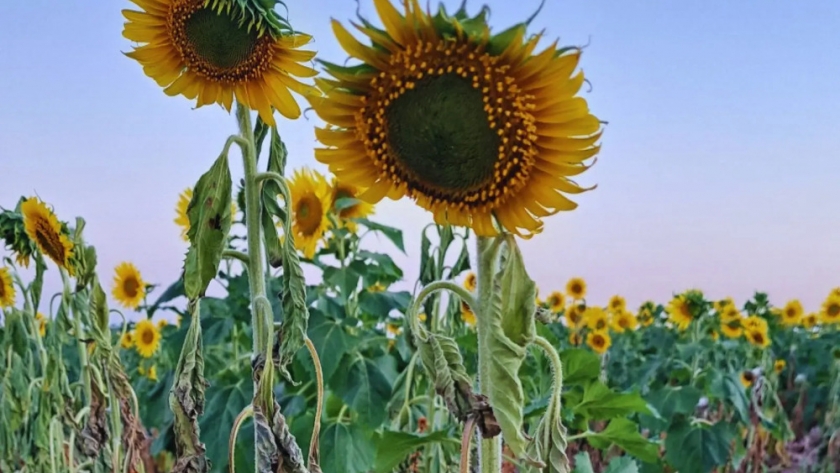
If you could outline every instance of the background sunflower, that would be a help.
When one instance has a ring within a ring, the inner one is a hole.
[[[0,307],[4,308],[14,306],[15,300],[15,289],[12,283],[11,275],[9,269],[3,266],[0,270]]]
[[[144,299],[146,292],[146,283],[142,278],[138,269],[131,262],[122,262],[115,269],[115,275],[113,281],[112,295],[124,308],[136,309]]]
[[[160,346],[161,335],[154,323],[147,319],[143,319],[136,324],[133,337],[134,345],[138,353],[144,358],[151,358]]]
[[[292,201],[293,216],[292,229],[294,233],[295,245],[309,259],[314,257],[318,244],[322,239],[326,231],[332,226],[328,214],[331,205],[329,188],[325,177],[316,171],[312,171],[307,168],[303,168],[295,171],[293,177],[289,182]]]

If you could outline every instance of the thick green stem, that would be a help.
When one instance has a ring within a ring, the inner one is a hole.
[[[253,342],[253,355],[265,359],[264,370],[271,371],[268,349],[273,328],[265,309],[265,305],[258,301],[266,299],[265,261],[262,242],[260,186],[257,180],[258,173],[255,141],[249,108],[237,103],[237,115],[241,137],[246,141],[242,145],[244,168],[245,219],[247,232],[248,262],[247,266],[252,312]],[[254,391],[259,398],[260,408],[273,409],[272,391],[260,389],[260,382],[255,381]],[[255,442],[255,458],[259,458],[258,443]],[[255,438],[259,435],[257,423],[254,424]],[[264,413],[270,418],[272,413]]]
[[[479,391],[484,392],[487,386],[491,384],[488,361],[492,356],[488,341],[491,333],[490,320],[485,314],[490,308],[486,305],[491,299],[493,292],[493,279],[498,243],[492,239],[484,237],[477,237],[477,254],[478,258],[477,279],[477,289],[478,293],[476,313],[477,319],[479,382]],[[497,473],[501,471],[502,460],[501,435],[493,438],[481,439],[479,452],[480,473]]]
[[[81,320],[82,315],[72,308],[70,282],[69,277],[64,269],[60,269],[63,285],[63,290],[61,298],[61,303],[67,311],[71,311],[74,325],[74,333],[77,343],[77,347],[85,397],[85,406],[89,406],[92,399],[92,392],[87,349],[86,344],[83,340],[83,336]]]

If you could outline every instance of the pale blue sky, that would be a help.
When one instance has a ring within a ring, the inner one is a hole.
[[[549,218],[543,234],[522,244],[530,270],[544,293],[578,274],[589,282],[593,302],[603,303],[611,293],[624,294],[632,305],[650,297],[663,302],[674,292],[697,286],[713,297],[734,296],[739,304],[756,289],[767,290],[776,305],[797,296],[813,311],[832,287],[840,286],[840,159],[840,87],[840,3],[835,0],[783,1],[549,1],[533,25],[568,44],[589,44],[580,63],[594,87],[586,96],[597,116],[608,121],[599,163],[579,180],[600,188],[579,198],[579,210]],[[234,119],[216,106],[193,110],[187,99],[166,97],[137,64],[120,53],[132,47],[121,35],[123,20],[119,10],[134,7],[127,1],[64,2],[32,0],[0,3],[0,90],[4,91],[0,119],[0,206],[12,206],[20,195],[40,194],[65,221],[82,214],[88,221],[87,238],[98,247],[103,278],[110,280],[111,268],[124,259],[135,262],[149,281],[166,284],[178,277],[185,247],[172,221],[178,193],[193,183],[217,155],[226,136],[234,131]],[[339,62],[346,57],[330,34],[329,17],[346,20],[355,14],[354,0],[289,2],[295,28],[314,34],[320,57]],[[399,259],[412,283],[417,274],[418,230],[431,218],[407,202],[381,204],[377,218],[405,229],[409,256]],[[290,150],[290,165],[323,168],[313,158],[315,115],[279,125]],[[539,0],[489,0],[493,23],[498,31],[534,12]],[[362,0],[362,15],[373,18],[372,0]],[[469,1],[471,11],[477,11],[482,2]],[[241,175],[239,160],[234,160],[234,175]]]

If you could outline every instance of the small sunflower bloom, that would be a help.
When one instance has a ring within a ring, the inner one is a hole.
[[[427,316],[425,313],[421,313],[417,315],[419,322],[426,322],[427,318]]]
[[[816,313],[810,313],[803,316],[800,322],[801,326],[807,329],[811,329],[816,326],[819,322],[819,315]]]
[[[151,381],[157,381],[158,379],[156,365],[152,365],[148,370],[147,374],[147,378]]]
[[[477,288],[477,277],[474,272],[470,271],[467,275],[463,282],[463,287],[471,292],[475,292]]]
[[[607,331],[609,327],[609,319],[607,313],[602,308],[593,306],[591,307],[587,307],[584,315],[586,320],[586,324],[589,329],[593,331]]]
[[[143,319],[135,325],[134,336],[134,342],[137,352],[144,358],[151,358],[160,346],[161,335],[154,323],[147,319]]]
[[[820,313],[821,322],[827,325],[834,324],[840,324],[840,295],[831,294],[825,301],[822,306],[821,315]]]
[[[670,319],[680,331],[685,331],[696,317],[689,303],[689,300],[683,295],[678,295],[670,301],[666,309]]]
[[[802,306],[799,300],[791,300],[785,305],[780,314],[783,325],[788,326],[794,326],[799,324],[804,311]]]
[[[569,343],[573,346],[580,346],[584,341],[584,339],[581,333],[577,331],[573,331],[569,333]]]
[[[631,332],[636,330],[639,324],[638,319],[630,312],[626,310],[623,310],[619,312],[613,313],[611,320],[611,326],[614,331],[618,333]]]
[[[740,338],[743,334],[743,330],[740,318],[731,318],[733,319],[721,320],[720,329],[721,333],[728,338],[733,339]]]
[[[768,333],[769,329],[767,320],[757,315],[753,315],[748,317],[743,321],[741,323],[745,330],[757,331],[759,332]]]
[[[587,290],[587,286],[585,280],[580,277],[573,277],[567,282],[566,287],[566,292],[571,299],[576,300],[580,300],[585,298]]]
[[[477,321],[476,316],[471,307],[466,303],[462,301],[460,306],[461,308],[460,312],[462,321],[469,327],[474,327]]]
[[[402,328],[401,326],[394,323],[386,323],[386,332],[391,335],[396,336],[400,335],[402,332]]]
[[[368,286],[368,291],[373,293],[378,292],[384,292],[386,289],[386,287],[378,281],[369,287]]]
[[[741,372],[740,376],[740,380],[742,385],[745,389],[749,389],[753,384],[755,380],[755,375],[752,371],[746,370]]]
[[[309,259],[313,258],[316,252],[318,244],[327,230],[332,226],[328,214],[330,206],[330,190],[325,177],[316,171],[304,168],[296,170],[289,184],[292,202],[292,229],[294,233],[296,247]]]
[[[647,307],[642,307],[639,311],[637,318],[639,323],[643,327],[647,327],[653,324],[654,318],[652,311]]]
[[[723,299],[713,302],[713,307],[716,312],[722,314],[726,308],[731,307],[736,309],[734,301],[731,297],[727,297]]]
[[[733,304],[730,304],[723,306],[719,312],[718,310],[721,320],[726,321],[733,320],[737,320],[741,319],[741,312]]]
[[[60,267],[66,269],[70,275],[75,274],[70,262],[73,255],[74,245],[63,229],[61,224],[51,209],[35,196],[24,201],[21,205],[21,211],[23,215],[25,232],[30,239],[35,242],[40,251]]]
[[[564,317],[569,328],[578,329],[583,327],[586,323],[585,311],[586,307],[581,304],[570,304],[564,312]]]
[[[15,289],[12,280],[11,274],[8,268],[2,267],[0,270],[0,308],[5,308],[14,306],[16,297]]]
[[[587,336],[586,342],[589,347],[599,355],[603,355],[608,350],[611,345],[611,336],[605,331],[592,331]]]
[[[190,228],[190,223],[188,213],[189,205],[193,196],[193,188],[188,188],[179,194],[179,198],[176,207],[176,217],[173,221],[181,228],[181,237],[185,242],[189,241],[188,233]],[[237,212],[237,206],[233,201],[231,204],[231,215],[234,216]]]
[[[546,300],[546,303],[551,311],[555,313],[562,311],[565,305],[565,297],[560,291],[554,291],[550,293]]]
[[[298,49],[311,41],[311,36],[291,33],[284,31],[274,10],[248,4],[250,0],[239,1],[225,0],[210,2],[203,0],[132,0],[141,10],[122,10],[126,20],[123,37],[140,44],[126,55],[142,65],[145,74],[154,80],[170,96],[182,95],[196,102],[197,107],[216,103],[230,111],[234,97],[240,104],[256,111],[266,124],[274,127],[273,108],[287,118],[294,119],[301,115],[301,110],[291,91],[302,95],[317,94],[316,89],[296,79],[317,76],[317,71],[303,64],[314,58],[315,52]]]
[[[116,267],[113,283],[112,296],[124,307],[130,309],[136,309],[142,302],[146,294],[146,284],[137,268],[131,263],[127,262],[123,262]]]
[[[131,349],[134,345],[134,335],[133,331],[127,331],[121,335],[120,340],[120,346],[124,349]]]
[[[771,344],[771,340],[767,332],[762,330],[754,329],[746,329],[744,335],[750,344],[757,347],[762,349],[767,348]]]
[[[542,218],[577,207],[565,194],[577,194],[587,190],[569,179],[589,169],[586,161],[598,155],[601,124],[578,94],[584,75],[577,71],[580,49],[558,49],[556,42],[538,54],[532,54],[542,35],[528,35],[525,22],[495,36],[486,23],[486,11],[470,19],[462,8],[452,16],[443,11],[434,16],[423,11],[417,0],[403,1],[404,11],[398,11],[389,0],[374,0],[374,5],[385,26],[384,32],[365,23],[356,28],[371,40],[369,46],[358,40],[338,20],[331,23],[338,42],[351,56],[362,61],[361,68],[325,63],[325,69],[334,79],[316,79],[326,97],[309,97],[313,109],[329,126],[316,129],[316,137],[325,147],[315,151],[316,159],[328,165],[335,175],[367,189],[360,197],[374,204],[386,196],[395,200],[406,196],[433,214],[436,223],[470,227],[480,236],[495,236],[501,229],[527,238],[543,230]]]
[[[46,333],[47,321],[46,317],[40,312],[38,312],[35,317],[35,319],[38,323],[38,332],[40,337],[44,337]]]
[[[156,325],[157,325],[158,330],[162,331],[164,327],[165,327],[168,325],[168,321],[165,319],[159,319]]]
[[[786,361],[782,359],[781,359],[774,361],[774,371],[778,374],[780,374],[785,369],[786,365]]]
[[[618,295],[613,295],[610,299],[608,303],[608,309],[613,312],[617,312],[622,311],[626,309],[626,301],[622,296]]]
[[[335,210],[340,224],[344,226],[351,232],[355,233],[357,230],[357,224],[351,219],[365,218],[374,213],[374,207],[370,203],[357,199],[361,191],[356,185],[333,178],[330,189],[331,199],[332,203],[331,208]],[[355,202],[340,209],[336,209],[336,205],[342,199],[355,199]]]

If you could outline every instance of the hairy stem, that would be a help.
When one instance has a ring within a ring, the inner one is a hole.
[[[485,315],[489,309],[487,305],[493,295],[493,280],[497,246],[493,239],[482,237],[477,237],[477,253],[478,257],[477,280],[477,288],[478,294],[476,312],[477,320],[479,380],[479,391],[484,393],[491,382],[488,361],[492,356],[488,342],[491,331],[489,318]],[[501,471],[502,460],[501,435],[493,438],[481,439],[479,452],[480,473],[497,473]]]

